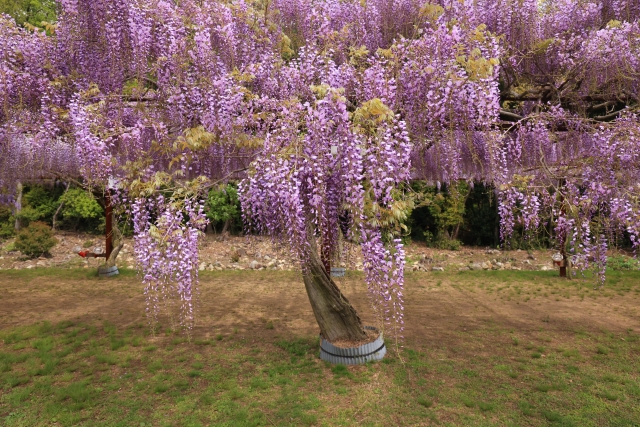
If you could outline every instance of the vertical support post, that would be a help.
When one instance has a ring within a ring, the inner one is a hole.
[[[106,226],[106,259],[109,259],[113,250],[113,210],[111,202],[110,193],[107,188],[105,195],[105,204]]]
[[[564,232],[561,237],[560,248],[560,252],[563,258],[559,269],[559,277],[566,278],[567,276],[567,257],[566,250],[567,236]],[[561,195],[561,200],[562,204],[561,211],[561,215],[563,219],[566,214],[566,207],[564,203],[564,197],[565,196]],[[561,179],[559,183],[559,188],[564,186],[566,182],[564,179]]]
[[[14,205],[14,210],[16,218],[14,226],[16,232],[21,229],[21,223],[18,217],[22,209],[23,186],[19,180],[16,185],[16,199]]]
[[[564,278],[568,277],[567,276],[566,260],[565,259],[562,266],[560,266],[559,271],[559,277]]]

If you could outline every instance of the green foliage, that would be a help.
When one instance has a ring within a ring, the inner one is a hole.
[[[210,190],[205,206],[205,212],[207,217],[215,228],[228,220],[231,225],[241,225],[240,205],[236,186],[232,184],[228,184],[220,188]]]
[[[26,256],[33,257],[37,257],[48,253],[48,251],[56,245],[57,241],[48,225],[41,222],[33,222],[28,227],[21,230],[16,238],[15,247]]]
[[[458,250],[462,244],[472,246],[497,246],[501,244],[499,237],[500,221],[497,208],[498,204],[493,187],[477,182],[472,188],[465,182],[460,182],[454,185],[443,185],[440,191],[421,182],[414,182],[411,187],[417,194],[418,206],[412,213],[409,223],[414,240],[423,240],[430,247],[448,250]],[[549,232],[543,223],[538,230],[525,233],[521,224],[516,224],[513,235],[508,244],[511,249],[537,249],[550,247],[552,243],[549,237]]]
[[[429,231],[424,231],[424,240],[427,246],[439,249],[455,251],[459,250],[462,245],[461,241],[457,239],[435,238],[434,237],[433,233]]]
[[[45,188],[41,186],[34,186],[29,188],[24,192],[23,199],[23,206],[18,216],[18,218],[23,225],[27,225],[31,222],[38,221],[51,223],[54,214],[59,204],[57,200],[58,196],[58,191]]]
[[[11,237],[15,234],[15,218],[12,214],[10,209],[4,206],[0,206],[0,239],[5,239]]]
[[[15,242],[13,242],[8,244],[2,248],[4,252],[11,253],[9,252],[14,252],[17,250],[15,246]]]
[[[465,203],[471,190],[467,183],[461,182],[455,185],[446,186],[440,191],[433,187],[420,182],[416,182],[411,186],[417,194],[418,207],[412,212],[411,223],[414,237],[423,237],[428,246],[444,249],[455,250],[460,249],[461,243],[458,237],[464,224],[465,216]]]
[[[57,185],[52,187],[48,186],[31,185],[25,187],[22,199],[22,208],[17,217],[23,227],[32,222],[38,221],[51,225],[56,211],[62,205],[56,221],[56,228],[99,233],[104,232],[104,209],[97,203],[92,194],[79,188],[71,188],[65,193],[64,186]],[[8,207],[0,207],[0,238],[7,238],[14,235],[14,226],[16,218]]]
[[[102,232],[104,229],[104,210],[97,202],[91,194],[79,188],[72,188],[59,199],[59,202],[64,203],[63,207],[61,212],[65,226],[69,227],[71,226],[76,229],[81,228],[87,229],[93,231]]]
[[[6,13],[15,19],[17,24],[23,26],[30,26],[42,28],[46,28],[49,26],[42,23],[53,23],[57,21],[56,0],[0,0],[0,13]]]
[[[640,270],[640,262],[638,259],[630,257],[619,255],[621,256],[607,257],[607,267],[614,270]]]
[[[499,237],[499,217],[497,209],[497,201],[492,187],[477,182],[467,198],[465,205],[464,224],[460,233],[460,238],[466,245],[479,246],[496,246],[500,244]]]

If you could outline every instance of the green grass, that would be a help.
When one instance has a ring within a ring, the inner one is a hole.
[[[577,324],[556,326],[558,317],[552,314],[546,323],[541,316],[532,327],[520,327],[518,322],[503,322],[498,315],[471,317],[463,332],[459,324],[470,314],[465,312],[464,319],[451,324],[435,322],[431,335],[407,340],[399,355],[391,351],[383,362],[356,366],[331,365],[318,360],[318,336],[298,336],[285,332],[285,322],[278,321],[274,330],[265,327],[265,321],[257,323],[252,333],[239,326],[239,333],[208,330],[207,335],[187,339],[166,325],[155,325],[155,336],[146,325],[114,323],[101,319],[55,323],[42,322],[24,327],[8,327],[0,330],[0,425],[5,426],[282,426],[377,426],[402,425],[481,426],[636,426],[640,417],[640,335],[638,330],[604,331]],[[439,292],[450,287],[447,280],[454,279],[458,288],[492,296],[501,305],[500,295],[508,295],[524,304],[527,297],[542,298],[542,292],[568,293],[572,299],[584,291],[588,296],[595,292],[583,282],[562,282],[562,287],[555,285],[553,272],[507,272],[448,272],[439,277]],[[627,276],[618,276],[610,290],[635,295],[637,275],[629,271]],[[63,270],[65,280],[87,281],[97,288],[105,282],[84,271]],[[17,280],[38,278],[33,272],[10,272],[5,274]],[[427,276],[409,275],[409,284],[424,280]],[[252,278],[269,277],[267,273],[250,273]],[[60,270],[50,270],[54,278]]]

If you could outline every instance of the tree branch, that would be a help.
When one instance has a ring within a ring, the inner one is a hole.
[[[613,120],[617,118],[625,110],[624,109],[602,116],[598,116],[594,117],[594,121],[604,122]]]
[[[500,116],[508,121],[520,121],[524,119],[525,117],[509,111],[501,109],[499,113],[500,113]]]
[[[64,201],[62,201],[53,216],[52,221],[52,231],[56,231],[56,223],[57,217],[64,205]],[[68,182],[67,181],[65,190],[62,196],[60,197],[63,197],[68,191],[70,187],[70,182]]]

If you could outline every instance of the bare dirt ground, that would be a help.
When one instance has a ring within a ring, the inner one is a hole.
[[[618,283],[602,291],[593,290],[590,283],[556,278],[554,272],[469,272],[458,273],[409,273],[406,282],[406,343],[416,347],[456,343],[464,339],[465,333],[496,329],[516,331],[522,334],[537,334],[543,331],[561,342],[564,336],[582,330],[618,332],[631,330],[640,331],[640,284],[631,279],[618,279]],[[110,279],[98,279],[93,270],[39,270],[26,272],[0,272],[0,329],[32,324],[44,320],[56,323],[65,320],[94,322],[107,321],[123,327],[138,324],[147,324],[145,313],[146,304],[140,280],[131,273]],[[267,338],[271,335],[306,336],[317,334],[318,330],[299,273],[283,271],[204,272],[201,277],[198,319],[192,335],[197,339],[209,339],[220,335],[238,335],[257,340]],[[372,324],[374,320],[361,274],[352,273],[338,282],[345,294],[359,311],[365,323]],[[158,318],[164,329],[176,321],[163,314]],[[489,352],[491,343],[485,348],[478,348],[478,352]]]

